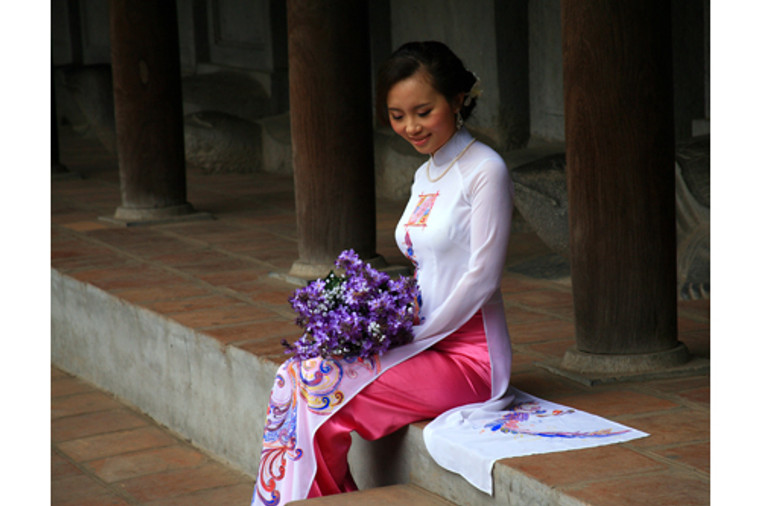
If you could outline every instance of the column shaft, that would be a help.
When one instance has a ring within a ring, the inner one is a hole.
[[[181,85],[176,4],[171,0],[110,0],[110,30],[116,128],[122,204],[117,210],[115,218],[129,220],[148,220],[163,216],[186,214],[193,210],[186,200],[186,185]]]
[[[376,235],[371,83],[367,2],[351,0],[289,0],[287,8],[290,103],[296,206],[299,240],[299,257],[290,274],[305,277],[320,275],[342,249],[353,248],[364,260],[376,257]]]
[[[578,351],[595,354],[632,354],[655,353],[677,348],[675,195],[673,96],[670,14],[670,3],[653,0],[562,0],[564,94],[565,102],[571,265]]]

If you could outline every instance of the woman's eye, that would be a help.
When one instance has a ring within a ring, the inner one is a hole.
[[[391,119],[395,121],[398,121],[402,119],[402,116],[399,116],[391,115]]]
[[[432,111],[430,110],[425,110],[427,111],[420,112],[419,115],[420,117],[424,117],[428,115]]]

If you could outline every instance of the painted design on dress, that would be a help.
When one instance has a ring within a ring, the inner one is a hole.
[[[289,471],[294,472],[292,464],[300,460],[305,454],[298,441],[298,403],[300,398],[308,412],[320,415],[326,415],[334,411],[343,404],[345,396],[341,389],[341,383],[346,378],[354,378],[362,374],[373,377],[378,375],[381,370],[380,357],[375,356],[368,358],[357,357],[348,359],[318,358],[301,361],[295,358],[291,358],[281,365],[277,373],[270,395],[263,437],[263,445],[255,489],[254,502],[256,496],[267,506],[278,506],[282,500],[279,488]]]
[[[418,277],[418,269],[419,269],[413,246],[408,230],[407,228],[404,239],[406,248],[404,252],[405,256],[412,262],[414,268],[413,279],[419,288]],[[420,317],[420,312],[422,305],[422,296],[421,289],[419,289],[418,294],[414,302],[414,314],[413,325],[418,325],[425,319]]]
[[[616,431],[610,428],[591,431],[567,431],[541,430],[538,425],[554,417],[576,413],[572,408],[549,410],[542,408],[540,403],[533,401],[528,401],[515,404],[503,415],[497,419],[485,425],[484,428],[496,432],[501,432],[507,434],[527,435],[548,438],[568,438],[572,439],[587,438],[600,438],[614,436],[630,432],[629,429]]]
[[[263,445],[256,484],[256,493],[263,503],[270,506],[274,506],[280,504],[280,493],[277,489],[278,483],[284,478],[288,460],[297,461],[303,456],[303,450],[297,447],[296,370],[298,364],[296,360],[290,359],[279,368],[270,395],[263,437]]]
[[[437,192],[433,194],[420,194],[418,203],[405,226],[406,227],[426,227],[431,212],[436,200],[440,193]]]
[[[344,376],[354,377],[358,374],[356,368],[364,368],[373,373],[379,372],[379,360],[375,357],[364,359],[357,357],[339,359],[327,358],[316,358],[303,361],[299,373],[299,393],[309,410],[318,414],[330,413],[343,403],[344,395],[339,388]]]

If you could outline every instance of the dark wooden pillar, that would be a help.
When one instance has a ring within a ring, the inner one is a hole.
[[[288,0],[287,6],[290,103],[296,206],[299,241],[299,258],[291,268],[291,275],[307,279],[325,274],[340,251],[351,247],[365,260],[376,259],[376,236],[371,81],[368,15],[366,2],[353,0]]]
[[[688,360],[688,352],[677,342],[677,313],[673,92],[670,3],[654,0],[562,0],[564,86],[570,226],[570,246],[577,349],[568,351],[563,362],[567,368],[617,371],[628,369],[668,366]]]
[[[122,202],[114,215],[115,220],[147,222],[189,214],[193,212],[192,206],[186,201],[186,184],[178,33],[176,3],[172,0],[110,0],[110,30],[116,130]]]
[[[51,70],[51,170],[53,175],[67,174],[70,171],[60,162],[60,149],[58,129],[57,106],[56,101],[54,75],[52,67]]]

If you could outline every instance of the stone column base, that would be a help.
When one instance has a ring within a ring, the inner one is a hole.
[[[625,381],[640,381],[663,378],[704,374],[709,373],[709,360],[691,356],[684,344],[678,343],[676,347],[661,352],[638,354],[595,354],[582,352],[574,348],[569,349],[561,361],[543,362],[536,365],[554,373],[590,386],[597,384]]]
[[[606,374],[629,373],[634,373],[673,367],[686,363],[690,357],[688,350],[681,342],[676,347],[668,350],[653,353],[635,354],[595,354],[580,351],[574,348],[567,350],[561,363],[562,368],[581,373],[602,373]]]
[[[158,208],[130,208],[121,206],[117,208],[114,217],[99,217],[100,220],[113,224],[125,226],[150,225],[186,221],[208,219],[215,219],[210,213],[195,211],[191,204],[187,203],[181,205]]]

